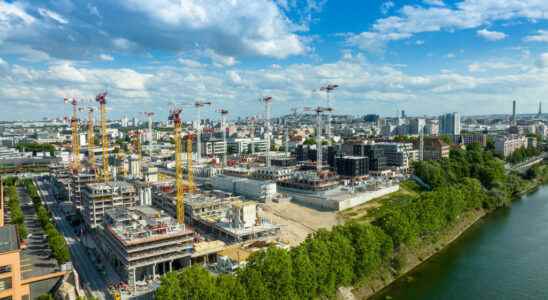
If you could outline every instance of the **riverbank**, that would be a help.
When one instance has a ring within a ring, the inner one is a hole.
[[[436,241],[432,242],[424,242],[412,248],[402,248],[398,255],[404,263],[398,272],[392,268],[385,268],[381,270],[376,274],[370,277],[362,287],[351,289],[351,296],[346,288],[345,296],[338,298],[345,299],[368,299],[373,298],[397,280],[406,276],[412,271],[439,253],[456,240],[472,226],[493,210],[479,209],[467,213],[442,233]],[[548,183],[548,165],[543,165],[538,168],[534,178],[524,181],[527,183],[513,196],[512,201],[516,200],[536,190],[541,185]]]

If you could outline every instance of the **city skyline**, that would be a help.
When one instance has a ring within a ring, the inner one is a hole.
[[[518,99],[518,113],[534,113],[547,90],[543,85],[548,76],[548,52],[544,52],[548,36],[546,31],[548,4],[541,1],[452,1],[374,1],[366,4],[358,2],[310,1],[304,4],[293,1],[258,1],[251,5],[237,2],[211,1],[187,2],[160,1],[153,5],[146,1],[107,4],[92,0],[85,5],[64,1],[1,1],[0,5],[0,63],[0,100],[11,109],[2,111],[1,119],[9,120],[67,116],[70,110],[60,102],[63,97],[90,98],[102,90],[108,90],[112,100],[112,118],[120,118],[124,113],[134,117],[144,110],[159,112],[159,118],[166,118],[169,102],[190,102],[196,99],[207,99],[231,111],[231,117],[254,115],[261,111],[260,95],[271,95],[281,105],[273,105],[273,116],[288,113],[290,108],[324,104],[324,97],[314,90],[327,83],[339,84],[341,88],[334,93],[333,104],[339,114],[377,114],[392,116],[404,109],[410,115],[439,115],[454,111],[467,115],[511,112],[511,100]],[[203,116],[215,117],[214,111],[208,111]]]

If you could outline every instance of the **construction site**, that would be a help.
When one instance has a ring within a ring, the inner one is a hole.
[[[310,234],[321,228],[329,228],[340,223],[337,211],[363,204],[372,199],[398,190],[397,184],[387,185],[378,184],[360,185],[369,177],[363,174],[369,160],[359,157],[336,157],[331,146],[331,107],[303,108],[304,112],[314,112],[316,122],[314,160],[296,158],[288,148],[288,125],[284,123],[284,151],[272,153],[273,127],[270,120],[273,97],[260,97],[260,103],[265,106],[261,128],[257,127],[255,118],[248,129],[249,140],[227,140],[229,111],[220,107],[213,111],[219,116],[218,124],[210,124],[206,131],[202,126],[202,110],[211,106],[213,102],[203,101],[171,105],[166,125],[159,131],[155,127],[154,112],[143,112],[148,121],[145,128],[133,127],[127,131],[113,135],[107,115],[107,92],[95,96],[96,108],[76,99],[64,99],[72,108],[70,158],[66,165],[52,165],[50,171],[54,178],[56,195],[74,208],[65,210],[82,217],[85,233],[90,235],[105,258],[122,282],[116,293],[127,298],[154,292],[162,275],[197,263],[209,266],[212,272],[233,272],[252,253],[269,246],[282,247],[297,246]],[[333,161],[337,159],[351,172],[349,176],[341,177],[335,172]],[[196,118],[187,124],[183,122],[182,115],[188,109],[192,109]],[[84,126],[86,145],[81,147],[79,128]],[[87,121],[82,123],[78,117],[78,112],[87,112]],[[324,91],[328,94],[337,87],[329,84]],[[94,114],[99,111],[99,125],[94,124]],[[262,139],[255,136],[258,128],[262,134]],[[240,154],[229,154],[229,147]],[[324,131],[323,119],[328,121]],[[258,149],[254,143],[261,143]]]

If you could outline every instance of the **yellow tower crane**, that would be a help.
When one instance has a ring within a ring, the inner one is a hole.
[[[89,163],[91,170],[95,175],[97,177],[96,157],[95,156],[95,147],[94,126],[94,108],[92,107],[88,107],[88,131],[87,135],[88,143],[88,157]]]
[[[178,108],[174,108],[170,111],[169,120],[173,122],[174,126],[175,151],[176,171],[176,210],[177,220],[179,224],[184,224],[184,197],[182,169],[181,154],[181,119],[180,115],[183,109]]]
[[[106,182],[110,180],[109,161],[109,153],[108,155],[109,141],[107,123],[106,100],[107,92],[102,92],[96,96],[96,101],[99,102],[100,108],[100,121],[101,125],[102,145],[103,149],[102,158],[103,166],[102,179]]]
[[[193,159],[192,155],[193,135],[190,133],[188,133],[187,138],[186,150],[187,154],[187,160],[188,186],[188,190],[189,194],[195,191],[195,188],[193,178]]]
[[[80,167],[80,148],[78,128],[78,103],[75,98],[69,99],[64,97],[64,103],[72,105],[71,129],[72,138],[71,141],[72,155],[71,168],[74,174],[79,173]]]
[[[117,150],[117,158],[120,163],[120,165],[118,168],[118,172],[122,174],[123,174],[124,178],[128,176],[128,171],[123,162],[125,160],[126,156],[125,152],[123,151],[121,147],[120,146]]]

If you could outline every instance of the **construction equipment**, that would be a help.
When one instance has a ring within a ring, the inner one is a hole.
[[[250,151],[252,155],[255,153],[255,140],[254,142],[255,136],[255,131],[256,119],[254,115],[252,118],[251,116],[251,127],[250,131],[251,143],[251,151]]]
[[[339,87],[338,85],[334,84],[328,84],[326,85],[321,87],[320,90],[326,93],[327,107],[331,109],[330,97],[330,93],[334,91],[335,89]],[[331,134],[331,120],[332,116],[331,115],[331,111],[327,112],[327,121],[326,132],[328,143],[331,144],[332,135]]]
[[[110,180],[109,162],[109,155],[108,151],[109,145],[109,139],[108,134],[107,121],[106,100],[107,92],[102,92],[96,96],[96,101],[99,102],[100,108],[100,119],[101,127],[102,143],[103,151],[102,156],[103,170],[101,175],[102,179],[106,182]]]
[[[195,188],[193,178],[193,168],[192,145],[193,135],[190,133],[188,133],[186,141],[187,162],[187,172],[188,186],[188,190],[189,194],[195,191]]]
[[[142,154],[142,142],[141,144],[142,131],[140,130],[137,130],[130,132],[129,135],[132,139],[133,148],[133,152],[137,157],[139,168],[138,173],[140,177],[142,174],[143,159]]]
[[[201,136],[202,132],[201,119],[201,108],[207,105],[210,106],[212,103],[208,101],[196,101],[194,104],[197,110],[197,126],[196,130],[197,150],[197,159],[198,163],[199,163],[202,157]]]
[[[269,169],[271,166],[271,133],[272,135],[270,121],[271,106],[273,98],[270,96],[266,96],[261,98],[261,101],[264,103],[265,107],[265,126],[264,124],[265,128],[266,150],[266,165]]]
[[[313,108],[305,107],[304,110],[307,111],[312,111],[316,112],[316,121],[317,125],[316,134],[316,151],[317,155],[316,160],[316,168],[318,175],[322,170],[322,149],[321,132],[322,128],[321,119],[321,114],[325,112],[331,112],[333,108],[325,107],[319,107]]]
[[[64,98],[64,103],[72,105],[71,129],[72,138],[71,141],[72,154],[71,167],[73,173],[78,175],[80,168],[80,145],[78,129],[78,102],[76,98],[68,99],[70,98]]]
[[[223,139],[224,147],[222,163],[222,168],[223,170],[225,166],[226,168],[227,158],[227,151],[228,153],[227,147],[226,128],[225,129],[226,123],[225,125],[226,119],[226,115],[229,113],[228,110],[222,109],[217,109],[217,112],[220,113],[221,117],[220,129],[222,130]]]
[[[121,147],[120,146],[117,150],[117,158],[120,163],[120,165],[118,168],[118,173],[124,174],[122,175],[125,177],[129,176],[128,175],[128,171],[124,164],[124,160],[126,159],[126,155],[124,151],[123,151]]]
[[[178,224],[184,224],[184,197],[182,169],[181,154],[181,116],[182,109],[178,108],[174,108],[170,110],[169,121],[173,122],[174,128],[175,150],[176,174],[176,212]]]
[[[153,135],[152,128],[152,117],[156,114],[153,112],[144,112],[144,114],[148,119],[148,128],[147,139],[149,144],[148,147],[149,152],[149,156],[152,156]]]
[[[88,162],[90,166],[91,171],[97,176],[96,160],[95,153],[95,149],[94,126],[94,108],[92,107],[87,107],[88,115],[88,130],[87,134],[88,148]]]

